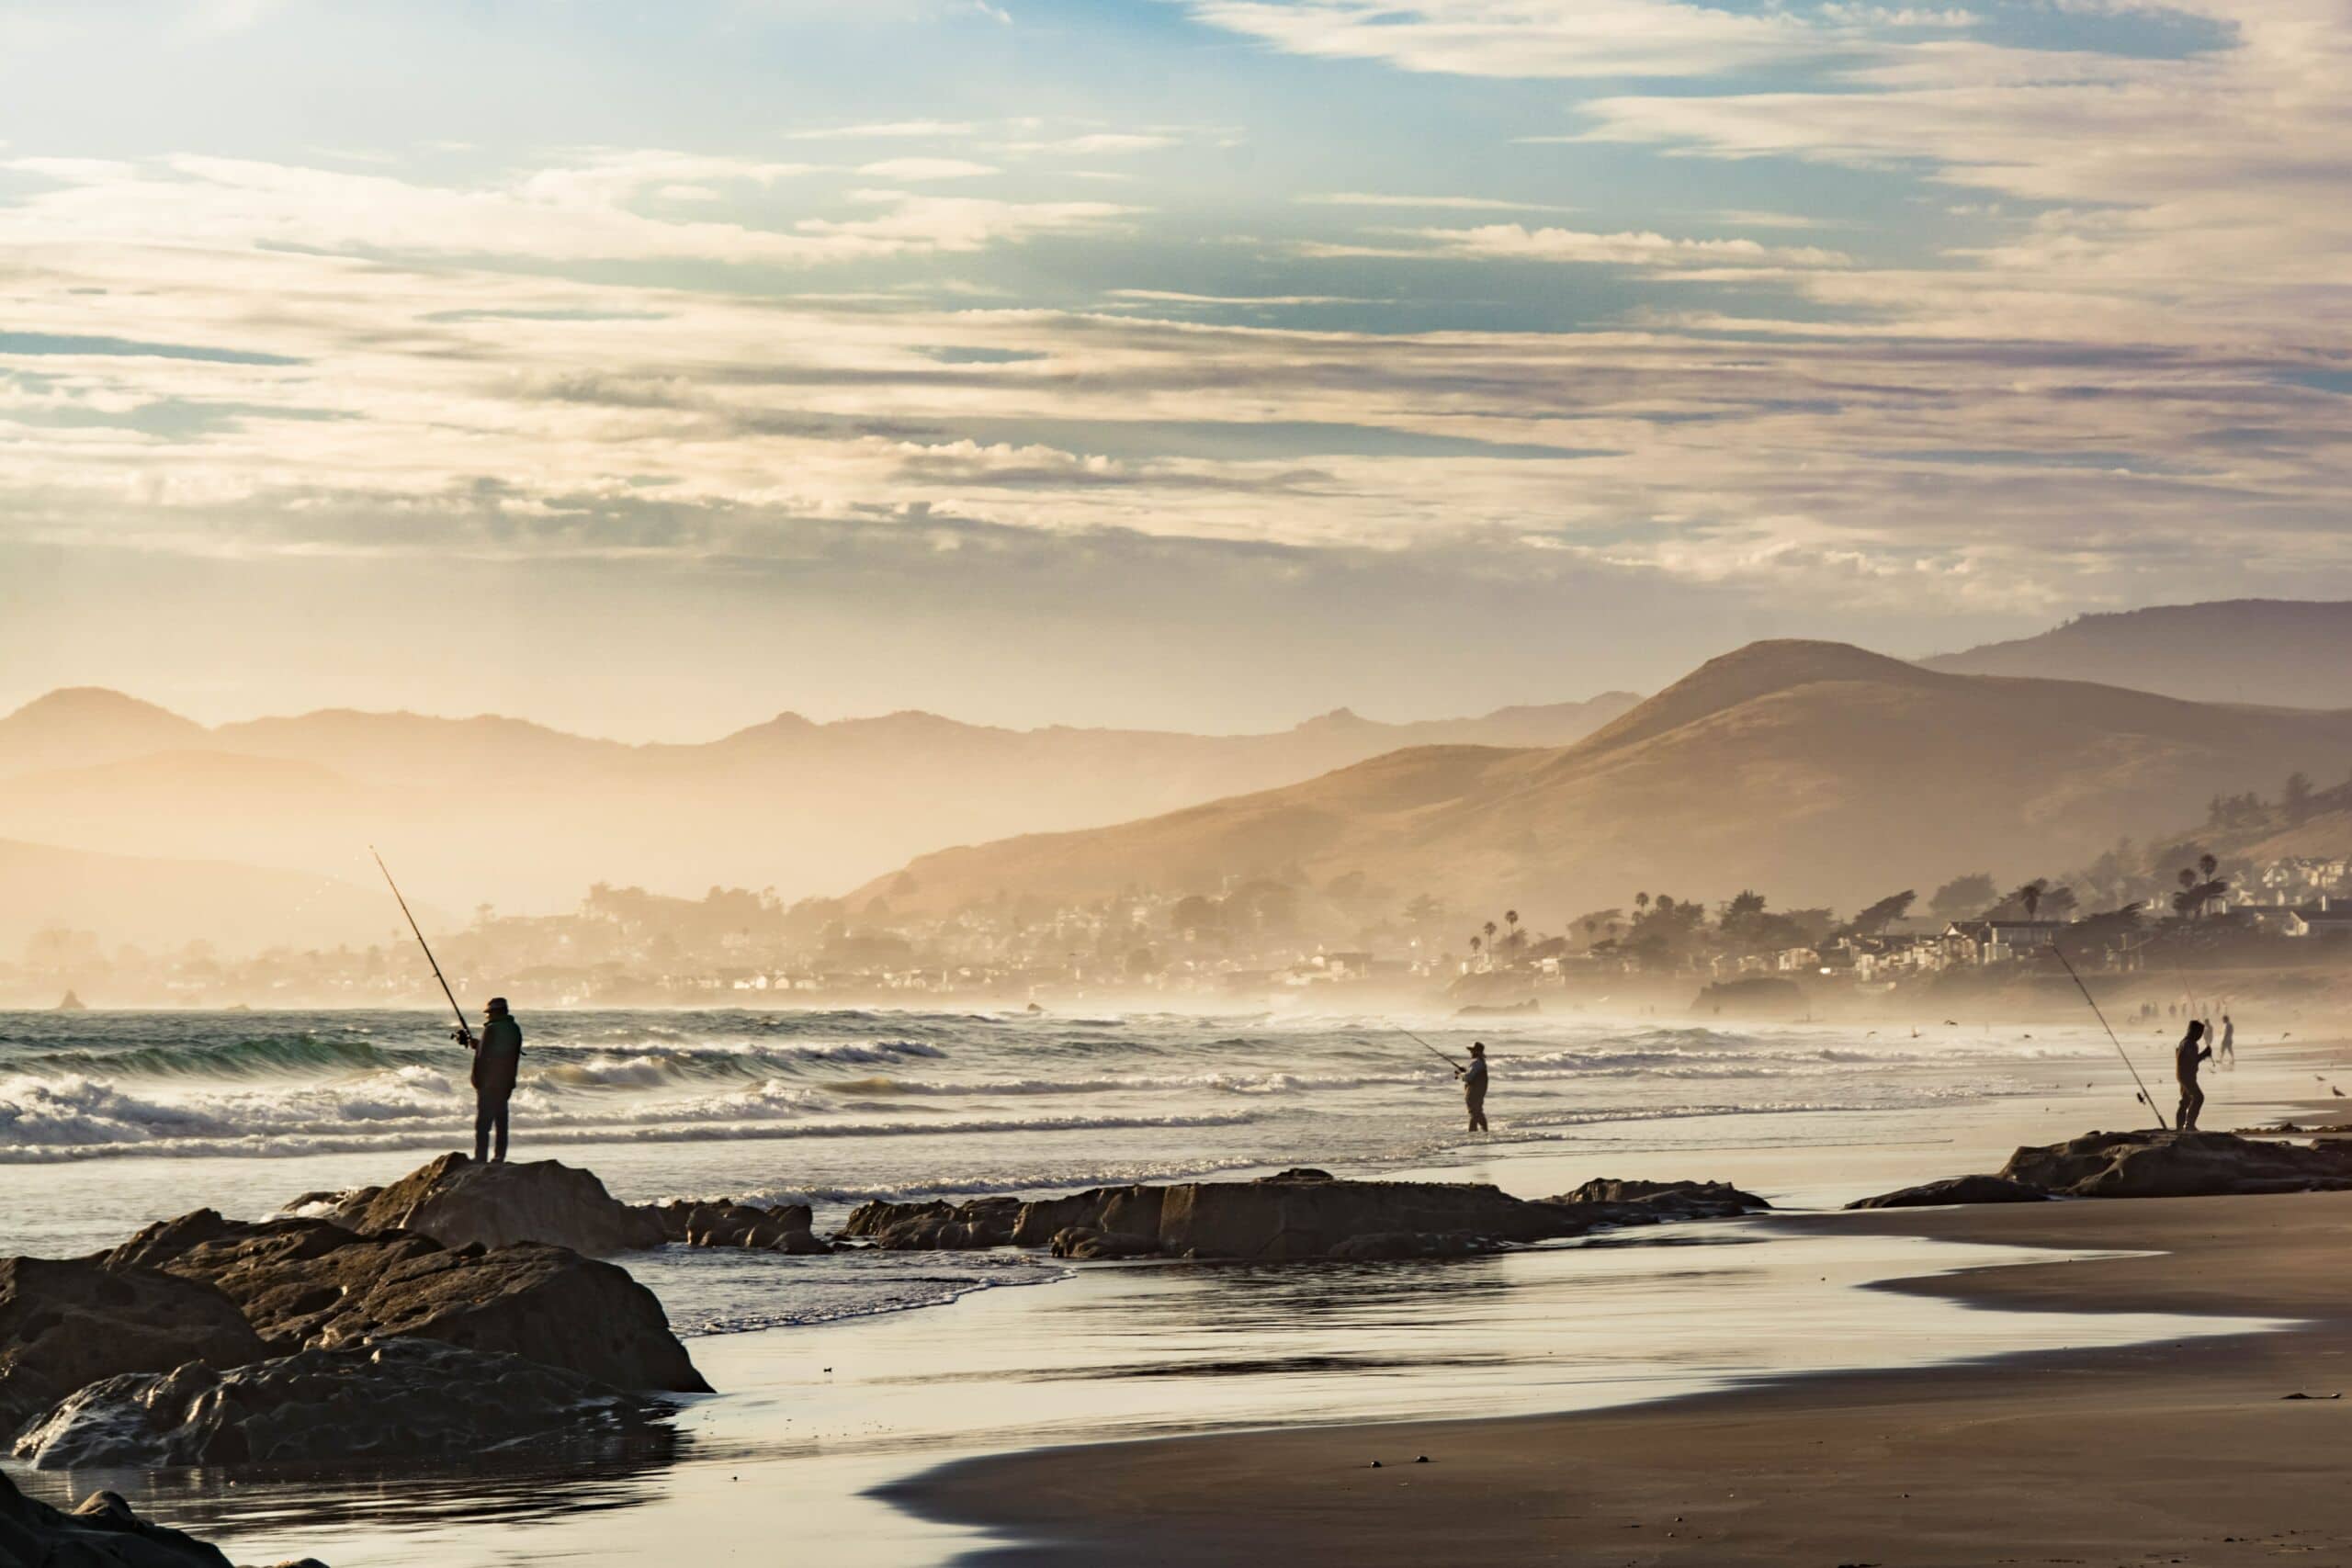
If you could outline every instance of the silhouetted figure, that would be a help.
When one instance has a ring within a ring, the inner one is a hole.
[[[1489,1131],[1483,1106],[1488,1085],[1488,1070],[1483,1042],[1472,1044],[1469,1064],[1455,1070],[1464,1082],[1468,1117],[1468,1130],[1472,1132]]]
[[[2176,1053],[2176,1074],[2181,1095],[2175,1123],[2177,1130],[2194,1130],[2205,1099],[2197,1080],[2199,1063],[2211,1059],[2213,1053],[2210,1047],[2199,1048],[2206,1031],[2202,1021],[2191,1019]]]
[[[474,1156],[477,1162],[506,1159],[509,1130],[509,1104],[516,1081],[524,1039],[519,1023],[512,1017],[504,998],[492,998],[486,1006],[482,1033],[479,1043],[462,1030],[459,1036],[475,1053],[470,1077],[477,1095]],[[495,1134],[494,1155],[492,1139]]]
[[[2222,1016],[2222,1033],[2215,1056],[2217,1067],[2223,1063],[2234,1064],[2234,1025],[2231,1016],[2224,1012]]]

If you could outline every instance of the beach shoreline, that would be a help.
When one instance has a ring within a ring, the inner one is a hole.
[[[1580,1414],[1260,1430],[1026,1452],[954,1462],[889,1489],[889,1500],[930,1520],[984,1530],[998,1543],[973,1559],[995,1564],[1163,1563],[1723,1563],[2249,1562],[2290,1552],[2352,1551],[2352,1510],[2332,1461],[2352,1406],[2335,1398],[2352,1380],[2352,1319],[2331,1266],[2352,1244],[2352,1191],[1796,1215],[1750,1224],[2121,1255],[2004,1264],[1891,1280],[1875,1287],[1996,1308],[2087,1313],[2159,1311],[2248,1319],[2248,1332],[2095,1349],[2054,1348],[1898,1371],[1811,1373]]]

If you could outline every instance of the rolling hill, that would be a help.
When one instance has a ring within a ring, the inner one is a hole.
[[[1321,883],[1355,872],[1402,899],[1425,891],[1473,907],[1532,904],[1555,919],[1572,908],[1623,901],[1638,889],[1717,898],[1751,885],[1781,904],[1843,906],[1976,869],[2021,877],[2070,865],[2124,834],[2161,830],[2194,815],[2211,793],[2299,768],[2337,778],[2352,761],[2352,713],[2282,711],[2200,704],[2081,682],[1950,675],[1838,644],[1775,640],[1723,656],[1577,742],[1556,748],[1429,747],[1385,755],[1295,785],[1245,795],[1106,829],[1031,836],[923,856],[854,897],[886,898],[893,910],[945,912],[1010,893],[1080,900],[1137,886],[1189,894],[1261,875]]]
[[[1638,702],[1625,693],[1459,720],[1385,725],[1341,710],[1273,734],[1223,736],[1059,727],[1028,731],[969,725],[919,712],[820,724],[792,714],[703,744],[637,746],[567,734],[518,719],[329,711],[207,728],[119,694],[85,689],[52,694],[0,720],[0,830],[13,839],[98,853],[241,864],[372,883],[366,846],[380,844],[415,897],[460,911],[489,902],[508,914],[570,907],[598,880],[695,896],[713,885],[772,886],[786,898],[838,892],[932,847],[1034,829],[1103,824],[1303,779],[1407,745],[1470,740],[1558,744],[1589,733]],[[86,903],[63,887],[29,915]],[[114,941],[116,925],[144,919],[130,911],[96,928]]]
[[[2078,680],[2123,686],[2198,701],[2321,708],[2352,707],[2352,602],[2242,600],[2154,607],[2121,613],[2086,615],[2038,636],[1921,660],[1926,667],[1945,672]]]

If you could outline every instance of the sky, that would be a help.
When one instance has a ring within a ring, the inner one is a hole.
[[[1823,636],[1917,655],[2035,631],[2078,612],[2228,596],[2351,597],[2352,0],[0,0],[0,708],[62,684],[109,684],[212,721],[324,705],[509,712],[625,739],[697,739],[789,709],[824,718],[918,706],[977,721],[1254,729],[1343,705],[1396,719],[1653,688],[1754,637]]]

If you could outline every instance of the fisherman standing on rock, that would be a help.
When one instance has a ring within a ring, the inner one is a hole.
[[[513,1018],[505,998],[492,998],[486,1006],[481,1036],[478,1042],[462,1025],[456,1036],[475,1054],[470,1077],[477,1097],[474,1157],[477,1163],[505,1160],[508,1144],[510,1099],[516,1084],[523,1036],[519,1022]],[[492,1134],[495,1134],[494,1156],[492,1151]]]

